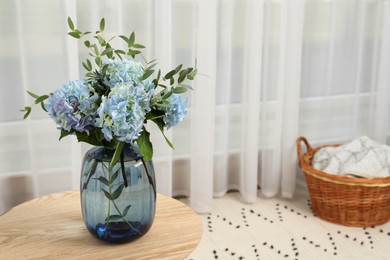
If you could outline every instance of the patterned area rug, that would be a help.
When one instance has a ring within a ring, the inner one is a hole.
[[[215,199],[212,212],[205,215],[200,215],[204,226],[204,235],[197,249],[186,260],[229,259],[248,259],[252,260],[269,259],[295,259],[299,260],[304,259],[312,260],[325,259],[358,259],[371,260],[390,259],[390,222],[380,226],[363,228],[357,227],[347,227],[326,222],[316,217],[311,213],[309,196],[305,188],[300,188],[293,199],[273,198],[265,198],[259,197],[254,204],[244,204],[239,193],[228,193],[225,197]]]

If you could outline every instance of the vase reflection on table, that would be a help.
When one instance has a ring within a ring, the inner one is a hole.
[[[126,144],[123,148],[120,158],[111,170],[110,163],[115,150],[105,147],[95,147],[89,150],[85,155],[83,162],[80,190],[81,192],[81,202],[83,218],[86,226],[90,233],[102,240],[110,242],[127,242],[143,236],[150,228],[154,220],[156,204],[156,193],[154,169],[151,161],[145,161],[135,145]]]

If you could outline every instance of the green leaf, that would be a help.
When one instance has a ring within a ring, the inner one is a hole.
[[[105,177],[101,176],[98,178],[99,181],[108,186],[109,186],[110,183],[109,182]]]
[[[90,136],[92,136],[96,141],[97,142],[104,140],[104,135],[101,130],[100,128],[96,128],[91,132]]]
[[[166,99],[170,97],[173,93],[173,91],[171,90],[167,92],[162,96],[162,99]]]
[[[90,135],[84,132],[75,132],[78,142],[83,142],[96,146],[101,146],[102,144],[101,140],[97,139],[95,134],[94,133],[94,132],[99,130],[95,129],[90,134]]]
[[[77,39],[80,39],[81,38],[80,34],[77,33],[72,31],[73,32],[70,32],[67,34]]]
[[[128,205],[124,210],[122,215],[124,218],[127,214],[131,206],[132,205]]]
[[[133,57],[133,59],[136,55],[142,53],[140,51],[134,50],[129,49],[127,54]]]
[[[102,61],[101,57],[96,57],[95,59],[95,63],[100,67],[102,65]]]
[[[173,93],[179,94],[184,93],[188,91],[188,88],[181,86],[177,86],[179,87],[175,87],[173,90]]]
[[[153,69],[157,64],[158,63],[156,63],[149,65],[145,70],[145,71]]]
[[[42,109],[46,112],[48,112],[46,108],[45,107],[43,102],[40,103]]]
[[[85,42],[84,40],[84,45],[88,48],[91,46],[90,41],[86,40]]]
[[[122,59],[122,58],[121,54],[125,55],[127,53],[125,51],[121,50],[116,50],[114,51],[119,58]]]
[[[115,49],[111,47],[111,46],[108,42],[106,45],[106,49],[110,49],[111,50],[106,53],[108,54],[106,54],[109,59],[113,59],[112,58],[114,54],[114,51]]]
[[[94,78],[95,76],[96,75],[92,72],[89,72],[84,75],[88,78]]]
[[[105,28],[105,20],[103,17],[100,22],[100,31],[102,31],[103,32]]]
[[[114,200],[111,194],[105,190],[103,188],[102,190],[107,198],[110,200]]]
[[[183,82],[185,79],[188,73],[188,70],[186,69],[181,71],[180,70],[178,81],[179,84]]]
[[[102,71],[101,74],[103,78],[106,74],[106,72],[108,68],[109,64],[105,64],[102,68]]]
[[[179,84],[178,87],[183,87],[187,89],[188,90],[192,90],[194,89],[190,86],[186,84]]]
[[[115,50],[112,48],[106,48],[101,54],[102,56],[107,54],[110,53],[111,53]]]
[[[182,64],[181,64],[175,68],[175,74],[179,72],[181,70],[182,66]]]
[[[173,107],[169,104],[161,103],[157,103],[156,106],[162,109],[165,109]]]
[[[88,71],[90,71],[90,70],[86,62],[82,62],[83,67]]]
[[[187,78],[190,80],[194,80],[195,77],[197,73],[197,69],[194,69],[192,72],[187,75]]]
[[[146,79],[151,75],[153,74],[154,70],[146,70],[142,76],[141,80],[145,80]]]
[[[155,79],[153,80],[152,81],[153,85],[156,86],[158,85],[158,81]]]
[[[150,141],[150,134],[144,127],[142,132],[140,136],[136,139],[137,144],[141,153],[143,156],[145,160],[151,160],[153,156],[153,149],[152,144]]]
[[[92,64],[90,60],[88,59],[86,60],[89,70],[87,71],[92,71]]]
[[[38,95],[33,93],[29,91],[27,91],[28,94],[34,98],[38,98],[39,96]]]
[[[125,36],[123,35],[118,36],[123,39],[126,43],[129,43],[129,39]]]
[[[121,169],[118,169],[112,176],[109,182],[111,184],[115,181],[119,174],[119,170]]]
[[[127,53],[125,51],[121,50],[115,50],[115,53],[119,54],[117,53],[125,55]]]
[[[92,46],[93,48],[93,52],[97,55],[95,56],[99,56],[99,51],[97,46],[95,45],[97,44],[93,44]]]
[[[95,74],[93,72],[90,72],[85,74],[87,76],[85,77],[94,78],[95,76]]]
[[[157,74],[157,75],[156,79],[158,83],[159,80],[161,75],[161,71],[160,68]]]
[[[74,31],[74,26],[73,22],[69,16],[67,20],[69,28],[73,31]]]
[[[133,44],[132,47],[134,48],[141,49],[146,47],[140,44]]]
[[[98,35],[93,37],[96,38],[101,46],[105,46],[106,44],[106,42],[104,38]]]
[[[60,140],[65,137],[72,134],[73,133],[64,129],[61,129],[59,140]]]
[[[97,160],[93,160],[93,162],[91,166],[92,167],[88,167],[90,168],[86,170],[83,174],[83,176],[87,176],[90,175],[89,178],[93,175],[94,175],[99,161]]]
[[[157,118],[162,118],[165,114],[165,112],[160,110],[152,109],[147,115],[146,120],[153,120]]]
[[[116,36],[114,36],[110,38],[107,42],[111,42],[112,40],[116,38]]]
[[[122,151],[124,144],[123,142],[120,142],[118,143],[113,156],[110,163],[110,168],[112,169],[118,160]]]
[[[174,70],[172,70],[166,74],[164,78],[167,79],[169,79],[173,77],[173,75],[177,72]]]
[[[164,138],[168,145],[173,149],[174,149],[174,147],[170,140],[166,137],[164,130],[165,123],[164,122],[161,118],[156,119],[152,120],[158,127],[163,135]]]
[[[50,96],[47,95],[43,95],[39,97],[35,100],[35,104],[37,104],[45,100]]]
[[[106,221],[108,220],[113,221],[118,220],[122,218],[120,215],[116,214],[115,215],[111,215],[104,220]]]
[[[25,110],[26,112],[24,116],[23,119],[26,119],[29,115],[31,112],[31,107],[26,107],[25,109],[27,110]]]
[[[133,46],[135,42],[135,34],[136,33],[132,32],[129,38],[128,44],[129,48]]]
[[[124,184],[120,184],[122,185],[119,185],[117,189],[112,193],[112,196],[113,200],[117,199],[121,194],[124,187]]]
[[[174,81],[174,77],[171,77],[170,80],[170,85],[173,85],[175,80]]]

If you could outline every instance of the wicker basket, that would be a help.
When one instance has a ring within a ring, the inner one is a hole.
[[[382,178],[355,178],[335,175],[326,173],[315,169],[311,165],[314,154],[320,149],[324,147],[335,147],[339,145],[333,145],[323,146],[313,149],[308,142],[305,137],[299,137],[296,142],[299,161],[299,165],[304,172],[311,200],[311,206],[313,213],[322,219],[334,223],[349,226],[373,226],[382,224],[386,222],[390,219],[390,177]],[[306,147],[306,153],[302,154],[301,145],[302,141]]]

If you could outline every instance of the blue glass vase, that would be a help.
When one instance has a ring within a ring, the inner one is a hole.
[[[150,228],[154,220],[156,204],[156,194],[154,170],[152,161],[145,161],[137,148],[134,144],[125,144],[120,157],[116,164],[110,169],[109,165],[115,150],[107,147],[95,147],[91,149],[85,154],[82,167],[81,182],[80,188],[81,192],[81,201],[82,213],[85,224],[90,233],[99,239],[104,241],[120,243],[131,241],[144,235]]]

